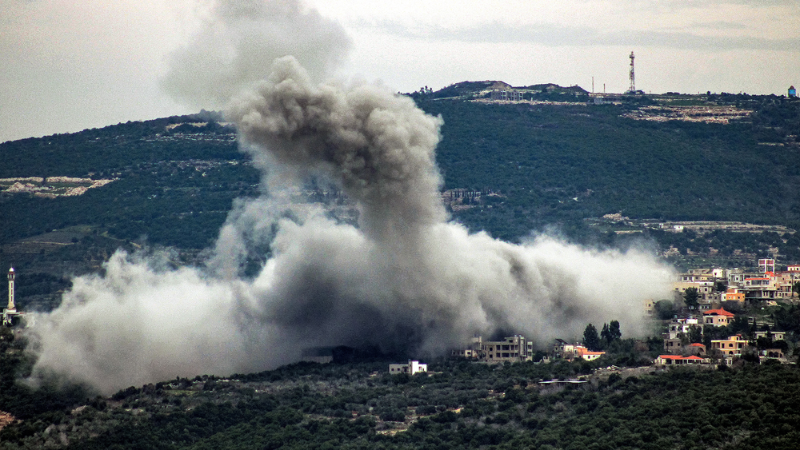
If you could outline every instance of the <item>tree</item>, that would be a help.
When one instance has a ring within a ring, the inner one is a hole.
[[[619,322],[616,320],[612,320],[609,325],[609,329],[612,340],[612,341],[619,340],[620,340],[622,335]]]
[[[792,288],[792,292],[800,297],[800,281],[793,283]]]
[[[594,351],[598,351],[601,347],[600,342],[600,338],[598,334],[597,329],[590,322],[585,329],[584,334],[584,344],[589,350]]]
[[[608,324],[604,324],[600,335],[602,339],[607,346],[611,344],[615,341],[620,340],[622,334],[620,330],[620,326],[618,320],[613,320]]]
[[[696,325],[689,326],[688,338],[690,343],[702,343],[703,339],[703,335],[702,328]]]
[[[684,293],[684,301],[686,305],[689,309],[696,309],[699,303],[698,300],[699,296],[697,288],[687,288]]]
[[[723,292],[727,291],[727,285],[725,282],[721,281],[717,281],[715,284],[715,290],[718,292]]]
[[[657,316],[659,320],[667,320],[672,319],[675,313],[673,301],[668,300],[661,300],[656,303],[654,308]]]
[[[601,340],[607,345],[611,344],[613,340],[610,333],[609,326],[607,323],[604,323],[603,327],[600,334]]]

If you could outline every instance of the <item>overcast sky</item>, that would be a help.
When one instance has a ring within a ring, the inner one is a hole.
[[[789,85],[800,86],[800,3],[796,0],[581,0],[542,1],[442,0],[437,1],[307,0],[303,14],[316,11],[315,20],[305,20],[305,26],[327,25],[333,37],[313,45],[334,56],[321,65],[331,77],[381,82],[396,91],[409,92],[426,85],[434,89],[465,80],[501,80],[517,86],[549,82],[591,89],[594,76],[596,91],[621,92],[628,88],[629,52],[636,53],[636,87],[647,92],[742,92],[754,94],[785,94]],[[220,108],[219,103],[196,96],[191,100],[177,92],[174,85],[194,73],[200,78],[215,67],[200,65],[175,77],[175,65],[209,45],[216,53],[215,65],[224,67],[226,53],[235,52],[234,47],[214,46],[213,37],[234,35],[214,10],[215,0],[0,0],[0,141],[74,131],[117,123]],[[296,36],[282,47],[301,45]],[[273,40],[280,39],[274,34],[261,34]],[[235,36],[253,36],[253,30]],[[263,63],[265,76],[270,65]]]

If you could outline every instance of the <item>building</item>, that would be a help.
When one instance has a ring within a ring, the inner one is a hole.
[[[765,349],[759,352],[759,359],[760,363],[764,363],[767,360],[773,359],[785,364],[789,362],[788,361],[782,349],[777,348],[773,349]]]
[[[456,349],[451,351],[451,357],[473,359],[479,359],[482,354],[482,340],[481,336],[474,336],[471,340],[469,345],[465,348]]]
[[[524,101],[523,92],[514,90],[493,90],[490,97],[492,100],[509,101]]]
[[[688,353],[693,354],[691,355],[705,356],[706,354],[706,347],[704,344],[698,343],[693,343],[688,345],[687,347]]]
[[[733,321],[735,315],[725,310],[720,308],[721,309],[715,309],[702,312],[704,318],[703,323],[707,325],[720,326],[726,326]]]
[[[760,277],[745,278],[742,290],[744,292],[746,302],[755,303],[770,300],[774,300],[778,291],[775,274],[772,272],[766,272]]]
[[[526,361],[531,360],[534,354],[533,347],[533,343],[528,341],[524,336],[519,335],[515,335],[510,337],[506,337],[501,341],[486,341],[481,344],[481,359],[490,362],[508,362]]]
[[[655,310],[655,304],[656,302],[652,299],[648,299],[644,300],[644,309],[646,314],[651,316],[654,314]]]
[[[775,260],[773,259],[759,259],[758,262],[759,270],[763,273],[770,272],[774,272],[775,270]]]
[[[577,356],[587,361],[592,361],[599,358],[606,353],[602,351],[591,351],[586,348],[582,346],[576,346],[575,350],[576,356]]]
[[[795,87],[793,85],[789,87],[788,92],[788,97],[797,97],[797,95]]]
[[[749,343],[740,335],[734,335],[736,336],[731,336],[726,340],[711,340],[712,350],[719,350],[725,357],[736,356],[741,356],[743,350],[749,348]]]
[[[398,374],[405,373],[411,375],[418,373],[427,372],[427,364],[420,364],[419,361],[409,360],[407,364],[389,364],[389,374]]]
[[[753,338],[755,339],[771,337],[773,341],[785,340],[786,332],[782,331],[757,331],[753,333]]]
[[[572,360],[579,358],[589,361],[591,361],[599,358],[605,354],[605,352],[592,351],[581,345],[572,344],[560,339],[556,339],[553,349],[553,357],[563,359]]]
[[[700,331],[702,334],[702,325],[698,319],[693,317],[687,318],[675,318],[669,323],[668,328],[669,339],[676,339],[688,334],[692,326],[700,327]]]
[[[728,288],[727,291],[721,294],[721,301],[733,301],[741,303],[745,303],[745,293],[740,291],[736,288]]]
[[[664,366],[671,365],[678,365],[701,364],[706,362],[703,358],[693,355],[689,356],[669,355],[661,355],[655,360],[655,364]]]

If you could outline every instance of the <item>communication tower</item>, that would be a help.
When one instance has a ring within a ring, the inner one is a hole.
[[[630,83],[630,87],[628,92],[633,95],[636,91],[635,86],[635,81],[634,62],[635,56],[633,50],[629,56],[630,60],[630,71],[629,75]]]

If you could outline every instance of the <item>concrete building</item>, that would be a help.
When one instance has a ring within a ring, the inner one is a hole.
[[[597,359],[606,353],[604,352],[599,352],[591,351],[582,345],[572,344],[560,339],[556,339],[552,353],[554,358],[559,359],[573,360],[577,358],[581,358],[585,360],[590,361]]]
[[[591,351],[586,348],[578,345],[575,349],[576,355],[583,359],[587,361],[592,361],[599,358],[606,353],[602,351]]]
[[[692,317],[687,318],[676,318],[671,321],[668,326],[668,331],[669,339],[675,339],[688,334],[692,326],[696,326],[699,327],[702,334],[702,325],[699,319]]]
[[[773,272],[768,272],[759,277],[746,278],[742,290],[745,295],[745,302],[754,303],[776,299],[777,287],[776,279]]]
[[[706,362],[704,359],[694,355],[683,357],[685,356],[673,355],[661,355],[655,360],[655,364],[664,366],[669,365],[677,365],[700,364]]]
[[[514,90],[492,90],[490,97],[492,100],[507,101],[524,101],[523,92]]]
[[[703,323],[707,325],[720,326],[726,326],[733,321],[735,315],[725,310],[720,308],[706,311],[703,312]]]
[[[711,340],[712,350],[719,350],[725,357],[737,356],[741,356],[743,351],[749,348],[749,343],[740,335],[734,335],[736,336],[731,336],[726,340]]]
[[[648,299],[644,300],[644,309],[646,314],[650,316],[654,315],[655,309],[655,304],[656,302],[652,299]]]
[[[463,358],[472,359],[478,359],[481,357],[482,343],[482,339],[480,336],[476,336],[471,339],[469,344],[467,347],[453,350],[451,352],[451,357]]]
[[[785,340],[786,332],[782,331],[769,331],[771,332],[763,331],[757,331],[753,333],[753,338],[755,339],[771,337],[773,341]]]
[[[763,273],[770,272],[774,272],[775,270],[775,260],[773,259],[759,259],[758,262],[759,270]]]
[[[419,361],[413,360],[409,360],[407,364],[389,364],[389,374],[395,374],[406,373],[410,375],[413,375],[417,373],[427,372],[427,364],[420,364]]]
[[[514,362],[531,360],[533,356],[533,343],[528,341],[524,336],[519,335],[515,335],[510,337],[506,337],[501,341],[486,341],[481,343],[481,358],[489,362]]]
[[[721,301],[733,301],[738,302],[743,304],[745,301],[745,296],[744,292],[739,292],[738,288],[729,288],[726,292],[721,294]]]

